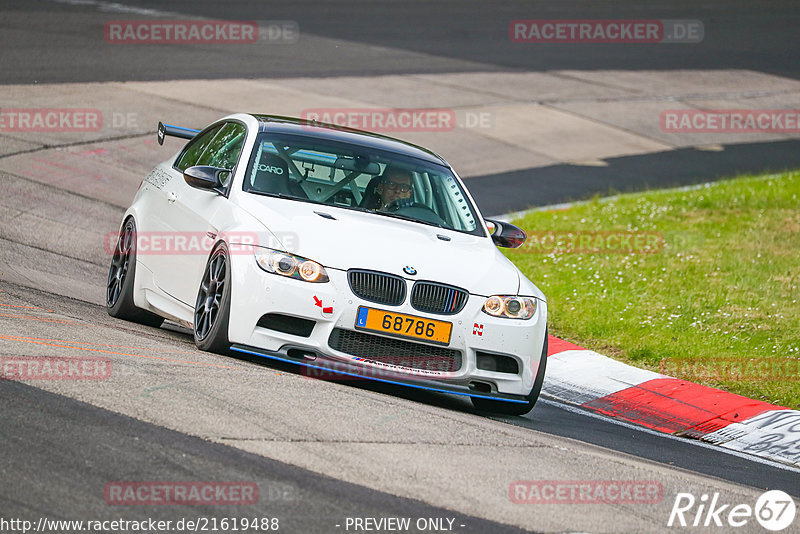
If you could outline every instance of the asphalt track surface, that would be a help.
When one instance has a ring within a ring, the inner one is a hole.
[[[664,528],[675,491],[719,491],[733,499],[752,499],[760,490],[778,488],[800,498],[799,472],[612,422],[546,400],[524,418],[495,419],[476,413],[464,399],[370,384],[309,381],[289,368],[196,352],[189,335],[175,326],[152,329],[110,319],[100,304],[108,258],[101,253],[83,254],[82,233],[120,218],[122,208],[36,182],[7,176],[12,195],[4,197],[0,258],[6,267],[0,278],[0,356],[68,356],[92,346],[115,359],[114,381],[99,385],[0,381],[0,474],[0,517],[74,518],[280,517],[286,532],[337,532],[345,517],[453,517],[461,532],[514,532],[523,527],[538,530],[656,531]],[[332,3],[194,2],[127,2],[123,4],[212,18],[298,21],[307,34],[342,42],[338,48],[271,47],[259,57],[235,57],[224,51],[151,47],[107,53],[85,35],[110,17],[138,18],[137,13],[101,14],[94,7],[42,2],[2,2],[0,10],[16,13],[0,22],[0,83],[27,83],[395,73],[558,68],[589,69],[747,68],[797,78],[800,70],[795,46],[798,11],[795,3],[772,3],[768,12],[756,3],[673,3],[643,7],[625,2],[609,7],[594,3],[460,3],[394,2]],[[606,169],[555,169],[537,202],[549,203],[606,191],[612,182],[621,190],[693,181],[744,169],[797,167],[799,146],[790,141],[741,146],[736,158],[720,161],[715,153],[694,153],[695,163],[681,175],[671,154],[621,158]],[[717,34],[700,48],[665,44],[663,54],[636,47],[543,48],[536,56],[499,38],[512,18],[605,18],[702,18]],[[636,477],[660,479],[665,487],[664,503],[644,510],[597,505],[590,510],[598,519],[587,522],[587,505],[532,509],[519,504],[495,513],[494,503],[505,500],[509,482],[518,479],[630,479]],[[249,507],[113,507],[104,502],[103,485],[116,480],[256,480],[262,499]],[[529,173],[471,178],[470,186],[485,212],[516,208],[490,195],[500,187],[514,189]],[[657,162],[662,174],[641,176]],[[21,214],[39,217],[35,227]]]
[[[323,0],[283,2],[252,0],[184,0],[171,2],[132,0],[118,3],[127,8],[151,9],[212,19],[298,22],[301,34],[338,41],[338,46],[315,47],[313,38],[292,46],[274,46],[230,54],[216,48],[192,47],[181,49],[168,46],[145,45],[146,50],[116,50],[112,55],[93,38],[95,30],[107,20],[141,19],[144,12],[109,8],[98,14],[88,2],[65,0],[66,5],[20,0],[2,1],[8,11],[22,10],[27,16],[22,20],[12,17],[4,23],[2,83],[149,80],[194,78],[273,77],[398,74],[479,70],[513,70],[540,71],[556,69],[582,70],[701,69],[751,69],[793,78],[800,76],[795,30],[800,24],[800,13],[793,1],[771,1],[768,9],[757,3],[744,1],[604,2],[587,1],[569,2],[531,1],[470,2],[401,0],[327,2]],[[668,44],[659,46],[620,44],[546,44],[533,49],[508,41],[508,22],[518,19],[694,19],[703,21],[706,36],[700,45]]]
[[[687,148],[657,153],[606,159],[607,166],[594,167],[565,164],[474,177],[469,180],[469,187],[483,213],[498,214],[524,210],[529,207],[545,206],[619,193],[632,192],[655,188],[669,188],[694,185],[740,174],[755,174],[785,171],[800,167],[800,141],[788,140],[764,143],[747,143],[726,146],[724,152],[713,152]]]
[[[349,2],[308,1],[292,2],[265,2],[254,0],[165,2],[133,0],[121,3],[72,0],[36,2],[4,0],[0,5],[5,15],[0,25],[0,84],[198,79],[310,77],[491,71],[542,72],[551,70],[746,69],[800,80],[800,48],[795,46],[800,14],[795,1],[774,1],[765,9],[756,2],[737,1],[685,2],[465,2],[396,0]],[[606,167],[559,165],[475,177],[469,185],[483,212],[492,215],[618,192],[693,184],[732,174],[778,171],[796,167],[800,159],[800,142],[793,140],[728,145],[723,152],[713,153],[689,149],[608,159]],[[286,21],[296,23],[302,37],[295,43],[246,48],[218,45],[181,47],[164,45],[98,46],[97,37],[108,20],[152,18],[148,10],[192,17],[229,20]],[[517,19],[671,19],[703,21],[705,37],[699,44],[537,44],[535,48],[508,40],[508,22]]]
[[[400,498],[353,484],[345,483],[257,455],[199,439],[120,415],[15,382],[3,381],[0,385],[0,398],[3,404],[3,455],[4,487],[2,495],[4,517],[44,516],[50,519],[106,517],[109,507],[101,497],[105,484],[122,473],[133,473],[145,480],[183,480],[196,476],[209,480],[260,480],[260,498],[255,505],[226,506],[222,513],[212,507],[194,506],[190,517],[263,517],[280,519],[282,532],[332,532],[349,517],[451,517],[460,532],[519,532],[519,529],[431,506],[415,500]],[[176,513],[168,507],[152,506],[123,515],[127,519],[176,520]],[[51,473],[47,480],[32,481],[30,472]]]

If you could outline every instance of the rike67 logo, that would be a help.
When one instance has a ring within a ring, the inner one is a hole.
[[[784,530],[793,524],[796,513],[796,505],[793,499],[786,493],[780,490],[772,490],[764,493],[757,499],[755,505],[722,503],[716,491],[710,499],[708,494],[704,494],[698,499],[690,493],[677,493],[667,524],[668,527],[723,527],[727,529],[745,526],[754,518],[765,529],[776,532]]]

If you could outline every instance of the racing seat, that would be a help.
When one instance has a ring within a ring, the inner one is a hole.
[[[274,194],[278,194],[303,198],[308,197],[298,183],[290,179],[288,165],[286,161],[277,155],[264,154],[258,163],[251,190],[259,192]]]
[[[383,177],[382,175],[372,178],[368,183],[363,193],[360,207],[373,210],[380,207],[380,197],[375,191],[376,186],[379,184]]]

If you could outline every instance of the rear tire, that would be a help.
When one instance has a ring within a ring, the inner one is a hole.
[[[231,279],[230,259],[227,246],[221,242],[214,250],[209,258],[199,289],[195,307],[193,331],[195,344],[200,350],[224,354],[229,350],[230,346],[228,335],[231,293],[230,283]]]
[[[109,270],[106,293],[106,306],[108,314],[114,317],[151,326],[158,327],[165,321],[162,317],[137,307],[134,305],[133,290],[136,267],[136,224],[131,216],[125,222],[120,232]]]
[[[548,334],[546,329],[542,352],[535,380],[531,392],[527,395],[525,403],[514,403],[475,397],[471,397],[471,401],[476,410],[504,415],[513,415],[520,416],[529,413],[534,407],[540,394],[543,384],[546,367],[548,348]]]

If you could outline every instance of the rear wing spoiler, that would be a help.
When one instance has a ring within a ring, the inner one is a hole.
[[[167,125],[161,122],[158,123],[157,137],[159,145],[163,145],[164,140],[166,135],[186,139],[192,139],[200,130],[171,125]]]

